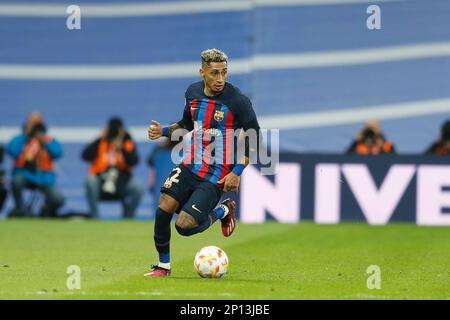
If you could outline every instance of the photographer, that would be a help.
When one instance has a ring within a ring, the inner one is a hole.
[[[91,216],[97,219],[98,215],[98,200],[121,200],[123,207],[123,218],[134,218],[135,211],[140,202],[143,191],[143,186],[132,178],[132,169],[139,161],[135,144],[130,136],[125,130],[121,119],[117,118],[111,118],[101,137],[85,147],[82,153],[83,160],[90,162],[89,175],[86,182],[86,194]]]
[[[46,133],[46,127],[43,121],[41,114],[37,112],[33,112],[29,116],[25,124],[23,133],[13,138],[8,146],[8,153],[15,161],[12,176],[12,190],[15,203],[15,208],[10,214],[10,216],[23,216],[31,214],[23,207],[22,193],[24,189],[36,189],[42,191],[45,196],[45,202],[41,212],[41,216],[53,217],[57,215],[57,210],[64,204],[64,198],[55,186],[56,176],[53,170],[53,160],[60,158],[62,155],[62,148],[60,143],[55,139]]]
[[[381,131],[380,126],[378,121],[374,119],[370,119],[366,124],[364,128],[358,133],[356,138],[349,147],[346,152],[348,154],[370,155],[387,154],[394,154],[395,150],[393,144],[385,138]]]
[[[439,138],[429,146],[425,152],[425,154],[432,155],[450,155],[450,120],[446,120],[442,125]]]
[[[7,191],[5,187],[5,180],[4,175],[5,177],[5,172],[3,168],[0,167],[0,213],[2,209],[7,195]],[[0,147],[0,164],[4,163],[3,162],[4,154],[4,148],[1,144]]]

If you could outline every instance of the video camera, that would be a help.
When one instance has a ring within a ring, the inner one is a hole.
[[[40,149],[40,142],[32,140],[31,139],[36,138],[41,134],[45,134],[47,130],[44,123],[39,122],[39,123],[34,124],[30,131],[28,133],[28,138],[30,140],[25,151],[25,162],[24,166],[27,170],[34,171],[37,169],[36,157]]]
[[[45,134],[47,130],[47,129],[44,123],[36,123],[32,128],[28,134],[28,137],[33,138],[39,135],[40,134]]]
[[[375,144],[377,135],[371,128],[367,128],[362,132],[361,139],[366,145],[370,145]]]
[[[113,118],[109,121],[107,129],[106,138],[110,141],[114,139],[119,135],[120,131],[123,127],[123,122],[118,118]]]

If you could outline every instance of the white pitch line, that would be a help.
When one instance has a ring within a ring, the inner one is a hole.
[[[244,1],[230,0],[226,1],[220,0],[213,1],[209,0],[207,1],[191,1],[170,3],[166,2],[115,4],[83,4],[79,5],[81,10],[82,17],[113,18],[120,17],[147,16],[172,15],[204,13],[241,11],[246,11],[256,7],[279,6],[305,6],[328,5],[363,4],[384,2],[404,1],[406,0],[278,0],[260,0]],[[0,4],[0,16],[17,17],[57,17],[68,16],[66,10],[69,5],[51,4],[46,4],[24,3],[20,4],[10,3]]]
[[[256,71],[278,70],[283,69],[300,69],[354,65],[426,58],[433,58],[450,56],[450,41],[446,42],[441,42],[361,49],[303,53],[275,54],[263,54],[245,59],[231,59],[229,68],[231,74],[246,74]],[[0,64],[0,79],[29,80],[65,80],[69,81],[90,80],[135,80],[198,77],[199,62],[185,62],[183,63],[146,64],[120,65],[56,65]]]
[[[225,292],[219,293],[198,293],[191,292],[175,293],[154,291],[152,292],[134,292],[122,291],[100,292],[96,292],[78,291],[74,290],[69,292],[40,291],[32,292],[25,292],[22,294],[29,295],[36,295],[43,296],[41,295],[56,296],[66,295],[69,296],[77,295],[90,296],[153,296],[168,296],[181,297],[185,296],[200,297],[208,297],[213,296],[226,297],[237,296],[237,294],[229,293]],[[0,293],[0,296],[17,295],[17,293]]]
[[[450,114],[450,98],[416,101],[399,103],[357,107],[335,110],[312,112],[303,112],[272,116],[260,116],[259,121],[261,128],[289,130],[296,129],[342,125],[365,122],[369,118],[377,118],[381,120],[396,119],[431,115],[436,114]],[[86,143],[94,139],[100,135],[101,131],[101,127],[50,127],[50,133],[57,137],[60,142],[65,143]],[[146,126],[130,126],[129,130],[136,142],[148,142]],[[21,132],[19,127],[0,127],[0,142],[6,143],[14,136]]]

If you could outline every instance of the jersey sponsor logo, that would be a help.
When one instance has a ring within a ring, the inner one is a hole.
[[[219,129],[215,128],[211,128],[209,129],[203,129],[203,133],[211,136],[217,136],[215,137],[222,136],[222,132]]]
[[[194,123],[194,131],[197,133],[201,133],[212,136],[222,136],[222,131],[221,133],[220,129],[214,128],[210,128],[206,129],[200,125],[199,126],[196,120]]]
[[[222,121],[224,118],[224,112],[219,110],[216,110],[214,115],[214,119],[218,122]]]

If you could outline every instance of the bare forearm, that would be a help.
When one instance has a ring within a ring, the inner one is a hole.
[[[247,166],[250,162],[250,158],[246,156],[244,156],[240,158],[237,162],[237,164],[244,164],[242,165]]]

